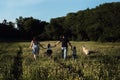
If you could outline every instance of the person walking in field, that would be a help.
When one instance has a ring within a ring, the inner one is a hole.
[[[72,56],[74,60],[76,59],[77,55],[76,56],[77,52],[75,45],[72,50]]]
[[[61,41],[56,42],[55,46],[59,44],[60,43],[61,43],[62,55],[62,56],[64,59],[65,61],[67,57],[68,45],[68,43],[72,50],[72,46],[67,37],[63,35],[61,39],[59,40]]]
[[[52,57],[52,51],[53,53],[52,48],[56,47],[55,46],[51,46],[50,42],[47,46],[47,48],[44,48],[48,50],[46,52],[47,56]]]
[[[30,48],[32,48],[32,52],[35,60],[36,60],[36,56],[39,55],[39,51],[40,47],[39,49],[40,45],[43,49],[44,48],[39,42],[36,38],[37,37],[33,37],[33,39],[30,44]]]

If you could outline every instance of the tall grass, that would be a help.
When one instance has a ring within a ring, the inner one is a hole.
[[[72,52],[69,47],[68,52],[68,56],[66,61],[64,61],[61,57],[61,49],[59,44],[57,47],[53,48],[53,51],[52,58],[50,58],[44,55],[46,51],[46,49],[44,49],[40,48],[40,53],[38,58],[37,56],[37,60],[34,60],[31,49],[29,49],[30,42],[20,42],[12,43],[14,42],[8,43],[0,43],[0,80],[119,80],[120,78],[120,43],[108,43],[90,42],[77,42],[71,41],[72,45],[77,47],[77,56],[76,60],[73,60],[72,57]],[[96,53],[88,55],[83,54],[81,46],[85,45],[88,49],[97,51]],[[44,46],[47,46],[48,43],[52,43],[50,44],[53,45],[55,44],[55,41],[46,41],[40,43]]]

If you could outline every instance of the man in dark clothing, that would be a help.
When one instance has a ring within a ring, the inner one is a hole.
[[[68,39],[64,36],[59,40],[61,41],[58,41],[55,45],[55,46],[60,43],[63,43],[61,45],[62,53],[62,57],[66,60],[67,55],[68,45],[69,44],[72,50],[72,46]]]

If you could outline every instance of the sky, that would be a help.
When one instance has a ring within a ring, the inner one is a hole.
[[[116,2],[120,2],[120,0],[1,0],[0,3],[0,22],[2,22],[5,18],[8,22],[9,21],[15,22],[16,18],[19,18],[20,16],[25,17],[32,17],[36,19],[39,19],[40,20],[49,22],[51,18],[55,18],[65,16],[69,13],[74,12],[81,11],[79,10],[84,10],[88,8],[96,8],[94,7],[101,5],[99,4],[107,3]]]

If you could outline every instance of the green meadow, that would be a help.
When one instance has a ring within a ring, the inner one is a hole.
[[[67,59],[66,61],[61,58],[61,51],[60,44],[54,48],[53,47],[53,51],[52,58],[49,57],[45,55],[46,49],[44,49],[40,48],[40,53],[36,60],[35,61],[32,54],[32,50],[29,48],[30,42],[1,42],[0,45],[0,80],[119,80],[120,78],[120,44],[119,42],[113,43],[108,42],[104,43],[96,42],[79,42],[71,41],[72,46],[76,46],[77,50],[77,57],[74,61],[72,57],[72,52],[69,46],[68,50]],[[95,51],[97,52],[89,55],[85,55],[82,51],[82,46],[86,46],[87,48],[91,50]],[[49,42],[52,45],[54,45],[56,41],[44,41],[40,43],[45,47],[46,47]]]

